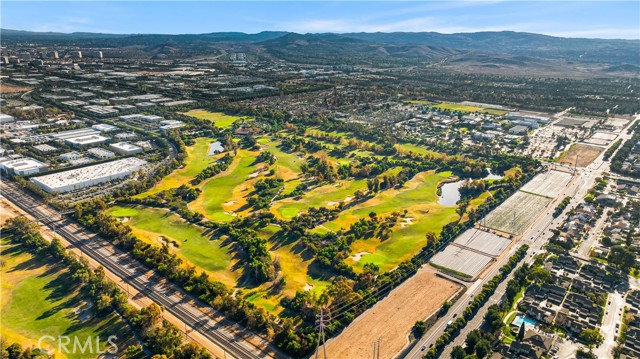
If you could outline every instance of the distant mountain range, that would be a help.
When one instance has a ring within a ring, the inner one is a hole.
[[[149,49],[158,49],[166,46],[189,49],[189,55],[198,50],[204,52],[231,45],[252,49],[291,61],[311,63],[333,63],[337,62],[352,63],[406,62],[444,60],[453,61],[491,62],[490,58],[513,65],[532,63],[539,63],[551,60],[587,64],[603,64],[611,67],[612,71],[621,70],[632,71],[640,66],[640,40],[614,40],[558,37],[529,33],[507,31],[446,34],[434,32],[354,33],[336,34],[332,33],[300,34],[288,32],[268,31],[252,34],[237,32],[223,32],[204,34],[165,35],[159,34],[126,34],[33,32],[4,29],[0,29],[0,35],[4,43],[35,41],[52,44],[105,47],[143,46]]]

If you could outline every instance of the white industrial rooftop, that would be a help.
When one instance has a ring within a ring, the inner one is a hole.
[[[85,167],[57,173],[47,175],[33,178],[35,180],[51,188],[55,188],[64,187],[69,185],[73,185],[96,179],[113,176],[117,176],[126,173],[138,170],[147,163],[145,160],[134,158],[126,158],[105,163]]]

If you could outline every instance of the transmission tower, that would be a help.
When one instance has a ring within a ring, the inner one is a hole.
[[[380,347],[381,337],[379,337],[378,340],[374,341],[373,344],[373,359],[379,359],[380,357]]]
[[[323,309],[321,308],[320,312],[317,316],[316,324],[316,328],[318,331],[318,341],[315,358],[318,359],[320,348],[320,343],[322,340],[322,346],[324,357],[324,359],[327,359],[325,340],[325,325],[329,320],[325,318]]]

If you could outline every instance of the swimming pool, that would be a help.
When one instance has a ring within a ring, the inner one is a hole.
[[[536,321],[525,316],[521,314],[520,314],[516,316],[512,323],[514,325],[518,327],[520,327],[521,326],[523,322],[528,325],[532,326],[536,326]]]

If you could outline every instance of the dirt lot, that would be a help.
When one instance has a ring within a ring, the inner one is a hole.
[[[339,336],[329,341],[327,345],[327,356],[335,358],[368,358],[374,353],[372,343],[380,337],[380,358],[392,358],[400,352],[407,343],[407,337],[411,329],[417,320],[423,320],[439,309],[444,301],[451,297],[461,286],[435,275],[432,270],[423,269],[392,292],[389,296],[359,317]]]
[[[18,86],[7,84],[2,84],[0,87],[0,93],[6,94],[26,92],[31,90],[31,88]]]
[[[576,156],[577,158],[577,167],[584,167],[588,166],[591,162],[597,158],[598,156],[604,149],[600,147],[590,146],[588,145],[578,144],[571,147],[571,149],[565,153],[559,158],[558,163],[564,164],[572,166],[576,165]]]
[[[16,216],[20,214],[17,209],[14,208],[12,204],[11,204],[4,198],[0,197],[0,226],[3,226],[7,220]]]

